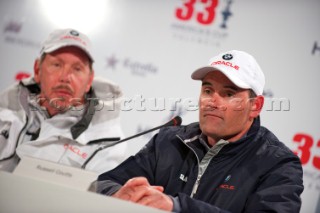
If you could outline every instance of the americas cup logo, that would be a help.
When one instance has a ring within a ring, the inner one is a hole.
[[[222,45],[221,42],[225,42],[228,37],[229,33],[228,29],[228,22],[230,18],[233,14],[231,11],[231,7],[233,0],[183,0],[174,10],[174,15],[175,19],[171,24],[172,33],[174,38],[184,42],[191,42],[205,45],[206,46],[212,46],[219,47]]]

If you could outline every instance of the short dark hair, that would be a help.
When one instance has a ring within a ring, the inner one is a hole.
[[[249,98],[253,98],[257,97],[257,96],[253,90],[251,89],[249,89]]]

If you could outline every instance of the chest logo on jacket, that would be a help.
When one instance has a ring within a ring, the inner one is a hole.
[[[187,182],[188,177],[183,174],[180,174],[180,177],[179,177],[182,181]]]
[[[226,183],[231,179],[231,175],[228,175],[225,179],[223,184],[219,185],[218,190],[219,188],[222,189],[231,190],[235,190],[235,186],[228,184]]]
[[[88,155],[86,152],[83,152],[78,148],[69,144],[64,144],[64,148],[67,149],[81,157],[81,158],[86,159]]]

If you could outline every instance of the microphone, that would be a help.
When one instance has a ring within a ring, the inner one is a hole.
[[[102,146],[95,150],[89,158],[85,161],[81,167],[83,169],[85,169],[86,166],[95,155],[100,151],[107,148],[115,145],[140,136],[150,132],[153,131],[154,131],[163,127],[172,126],[180,126],[182,122],[182,118],[179,116],[177,116],[175,117],[166,123],[162,125],[158,126],[143,132],[137,134],[121,140],[117,141],[114,143],[108,144],[104,146]]]

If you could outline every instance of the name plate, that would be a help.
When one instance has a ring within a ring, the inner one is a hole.
[[[40,159],[24,156],[13,172],[13,174],[30,177],[36,179],[44,181],[62,185],[73,188],[86,191],[90,190],[94,191],[92,183],[97,179],[98,174],[90,171],[82,170],[82,169],[59,164],[52,162]]]

